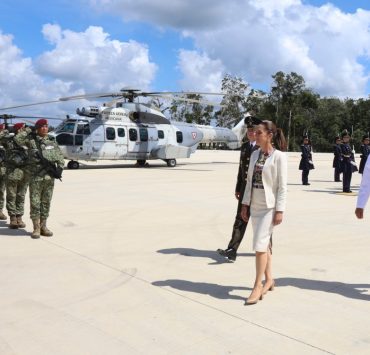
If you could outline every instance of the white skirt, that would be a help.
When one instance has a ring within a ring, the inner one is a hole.
[[[253,250],[259,252],[267,252],[272,235],[273,229],[273,219],[275,211],[275,208],[267,208],[264,189],[253,188],[251,198],[250,212],[250,216],[252,220],[253,236]]]

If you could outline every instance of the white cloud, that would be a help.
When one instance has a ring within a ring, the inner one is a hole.
[[[0,33],[0,107],[52,100],[60,97],[86,93],[116,91],[125,86],[133,86],[143,90],[148,88],[153,80],[157,69],[156,65],[149,60],[149,51],[146,46],[135,41],[123,42],[109,39],[109,35],[100,27],[89,27],[85,32],[79,33],[68,30],[63,30],[57,25],[46,24],[43,28],[44,37],[55,48],[42,54],[34,61],[30,58],[23,57],[21,50],[14,45],[12,36]],[[60,114],[62,108],[70,113],[74,111],[77,105],[75,101],[58,105],[45,105],[40,108],[28,108],[23,112],[48,112],[52,114]]]
[[[134,41],[124,42],[109,39],[109,35],[100,27],[91,26],[84,32],[79,33],[68,30],[61,30],[58,25],[44,25],[43,30],[44,36],[55,44],[55,49],[44,53],[37,59],[37,69],[40,74],[73,82],[74,87],[83,89],[89,92],[118,90],[125,86],[136,86],[142,89],[148,88],[154,78],[157,66],[149,61],[149,49],[144,45]]]
[[[13,36],[0,33],[0,107],[4,107],[15,104],[43,101],[66,94],[69,90],[69,84],[60,80],[56,80],[47,82],[35,72],[33,64],[31,59],[22,57],[22,52],[13,43]]]
[[[301,0],[247,0],[243,1],[231,0],[226,3],[222,0],[205,1],[187,0],[173,0],[170,7],[167,1],[157,0],[90,0],[93,4],[103,10],[120,15],[126,20],[137,20],[151,23],[162,28],[170,27],[182,31],[183,35],[192,38],[200,56],[208,56],[209,60],[221,62],[228,73],[241,76],[248,82],[263,83],[271,83],[271,76],[280,70],[287,72],[295,71],[304,77],[308,85],[323,95],[332,95],[356,97],[366,95],[366,87],[369,81],[368,69],[362,62],[369,66],[370,42],[370,11],[358,10],[353,13],[345,13],[330,3],[319,7],[303,4]],[[182,81],[188,83],[192,76],[186,76]],[[210,71],[204,66],[205,73]]]
[[[181,82],[181,86],[184,90],[191,91],[195,90],[203,92],[220,92],[220,84],[225,73],[225,69],[220,60],[212,60],[205,54],[200,54],[195,51],[191,51],[181,50],[179,53],[179,68],[183,74],[183,78]]]

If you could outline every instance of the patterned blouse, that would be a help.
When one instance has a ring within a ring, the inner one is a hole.
[[[264,166],[267,159],[271,154],[264,154],[261,150],[257,161],[254,168],[252,183],[253,188],[264,189],[262,177],[262,171]]]

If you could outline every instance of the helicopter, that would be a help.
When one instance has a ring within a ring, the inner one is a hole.
[[[147,160],[161,159],[170,167],[176,167],[178,158],[189,158],[191,154],[195,152],[199,144],[225,144],[232,149],[240,147],[241,135],[227,128],[171,121],[159,110],[145,103],[135,102],[137,97],[156,97],[169,99],[175,96],[177,100],[206,103],[212,105],[213,103],[182,97],[187,94],[195,94],[194,92],[144,92],[134,89],[122,89],[118,92],[110,93],[78,95],[60,98],[56,100],[10,107],[0,109],[5,110],[57,102],[97,98],[114,98],[110,102],[100,105],[77,108],[76,115],[67,115],[60,125],[51,133],[55,138],[61,149],[65,158],[70,160],[66,166],[70,169],[78,169],[80,165],[79,161],[116,160],[136,160],[136,167],[148,166]],[[224,95],[215,93],[197,93],[196,94],[215,95]],[[12,116],[17,118],[26,116]]]

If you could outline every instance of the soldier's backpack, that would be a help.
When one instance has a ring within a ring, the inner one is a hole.
[[[6,164],[15,167],[20,167],[18,168],[24,167],[27,163],[29,158],[28,155],[28,151],[15,142],[13,138],[12,143],[12,147],[8,147],[10,148],[6,151]]]

